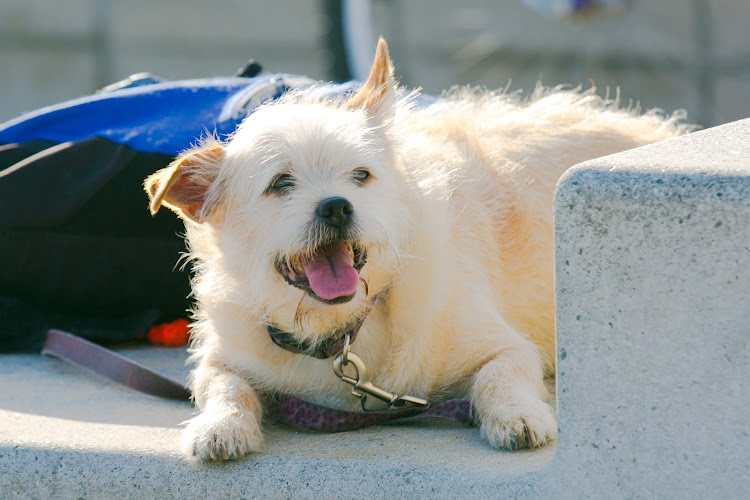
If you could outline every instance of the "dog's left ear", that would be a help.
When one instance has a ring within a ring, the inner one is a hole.
[[[388,45],[381,36],[377,44],[374,60],[369,76],[358,92],[345,103],[346,109],[363,109],[380,123],[393,114],[395,101],[395,83],[392,66],[389,59]]]
[[[195,148],[181,155],[166,168],[158,171],[147,178],[143,186],[150,199],[150,211],[152,215],[156,214],[161,206],[165,206],[181,216],[200,223],[206,221],[210,216],[214,207],[209,206],[207,196],[209,188],[217,178],[220,166],[224,156],[224,149],[219,143],[213,143]]]

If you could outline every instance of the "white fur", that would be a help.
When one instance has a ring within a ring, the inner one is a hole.
[[[301,339],[317,341],[366,312],[374,292],[380,296],[352,347],[366,364],[375,384],[393,392],[435,400],[452,397],[470,397],[477,411],[483,438],[496,447],[540,446],[557,435],[555,418],[546,400],[543,376],[554,374],[554,320],[552,252],[552,196],[559,175],[578,162],[679,135],[688,129],[656,112],[639,115],[600,98],[591,91],[537,88],[530,97],[465,88],[454,89],[427,109],[414,108],[410,97],[393,84],[388,66],[386,81],[374,84],[379,93],[367,104],[353,108],[343,100],[323,100],[298,92],[261,107],[246,120],[224,148],[223,158],[216,163],[204,209],[214,217],[198,222],[186,216],[188,238],[197,273],[193,286],[197,302],[191,382],[201,412],[185,429],[186,450],[203,458],[233,458],[262,449],[259,394],[288,393],[338,408],[357,409],[359,403],[332,372],[331,362],[289,352],[273,345],[265,329],[269,322]],[[321,199],[340,195],[352,201],[363,242],[370,255],[360,274],[364,281],[352,302],[327,306],[284,282],[274,266],[275,257],[309,250],[310,236],[303,230]],[[263,194],[271,179],[282,170],[291,173],[298,183],[290,194],[280,197]],[[350,181],[351,170],[365,166],[376,179],[364,187]]]

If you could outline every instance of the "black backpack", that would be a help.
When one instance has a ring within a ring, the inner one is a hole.
[[[171,82],[162,82],[148,75],[139,75],[94,95],[36,111],[0,125],[0,327],[0,352],[39,350],[49,327],[67,330],[99,343],[113,343],[136,339],[154,323],[186,316],[190,303],[189,273],[176,266],[181,252],[185,251],[182,222],[164,211],[152,219],[141,183],[149,174],[168,165],[173,158],[207,133],[223,137],[233,132],[244,117],[262,103],[278,97],[289,88],[309,85],[313,82],[301,77],[268,74],[249,78],[237,77]],[[350,92],[355,84],[328,85],[328,93]]]

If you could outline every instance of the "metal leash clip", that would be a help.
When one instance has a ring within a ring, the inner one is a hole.
[[[344,382],[353,386],[349,393],[361,399],[361,405],[363,410],[372,411],[365,406],[368,395],[387,403],[389,408],[401,408],[409,406],[415,407],[426,408],[430,406],[427,400],[406,395],[401,396],[397,394],[389,392],[376,386],[370,382],[365,364],[360,357],[349,351],[350,343],[349,335],[347,334],[342,352],[333,360],[333,369],[335,374]],[[354,377],[350,377],[344,373],[343,368],[350,365],[354,366]]]

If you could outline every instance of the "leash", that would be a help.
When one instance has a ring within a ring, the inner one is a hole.
[[[378,424],[407,422],[427,418],[446,419],[464,425],[473,425],[472,409],[469,400],[451,400],[431,405],[425,401],[407,396],[398,396],[385,391],[387,396],[378,398],[392,403],[387,411],[347,411],[333,409],[311,403],[290,395],[280,395],[274,412],[279,420],[287,424],[301,429],[326,432],[341,432],[355,430]],[[122,385],[150,395],[173,400],[189,400],[192,394],[186,387],[161,375],[134,361],[75,335],[51,328],[41,352],[43,355],[58,358]],[[362,370],[353,377],[343,381],[353,383],[352,394],[356,396],[361,391],[363,410],[366,395],[374,395],[366,376],[366,371]],[[348,350],[348,341],[343,352],[337,356],[337,360],[347,353],[350,364],[360,359]],[[416,404],[408,398],[418,400]]]
[[[464,399],[457,399],[445,401],[426,408],[413,406],[392,409],[380,411],[350,411],[336,410],[311,403],[289,395],[281,395],[278,402],[278,416],[280,420],[289,425],[306,430],[312,430],[335,433],[355,430],[379,424],[394,423],[403,423],[428,418],[435,418],[449,420],[467,426],[475,425],[470,402]]]
[[[48,331],[46,340],[41,352],[44,355],[58,358],[83,368],[117,383],[147,394],[167,399],[185,400],[190,399],[191,393],[183,386],[154,372],[143,366],[110,350],[72,334],[54,329]]]

